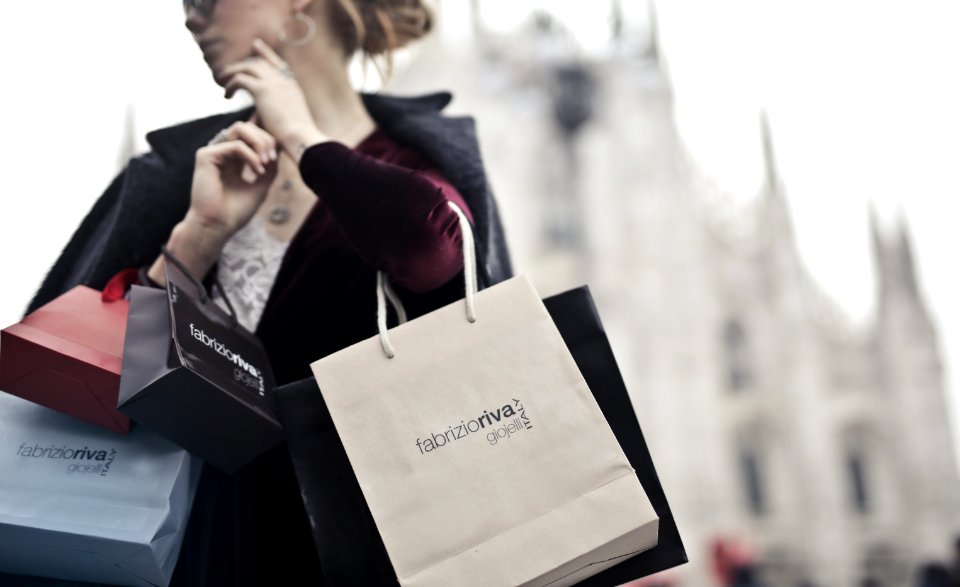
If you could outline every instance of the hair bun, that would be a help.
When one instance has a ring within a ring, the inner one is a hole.
[[[332,23],[339,34],[347,55],[352,55],[359,49],[367,58],[382,56],[386,64],[386,79],[392,74],[392,52],[405,46],[429,33],[433,29],[434,15],[432,8],[426,4],[424,0],[334,0],[330,5]],[[385,73],[380,70],[381,76]]]
[[[358,50],[371,57],[384,55],[389,62],[392,51],[403,47],[431,32],[434,20],[433,11],[423,0],[335,0],[331,4],[333,23],[340,32],[347,53],[351,54]]]
[[[367,31],[361,49],[370,56],[379,55],[404,47],[428,34],[432,29],[434,18],[432,10],[420,0],[361,0],[361,8]]]

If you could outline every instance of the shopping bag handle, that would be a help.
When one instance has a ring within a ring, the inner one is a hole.
[[[170,252],[166,245],[161,245],[161,251],[166,260],[171,262],[175,267],[195,285],[199,294],[201,303],[206,304],[210,297],[202,283],[192,272],[187,269],[185,265]],[[229,316],[233,325],[238,324],[238,319],[234,308],[220,282],[216,276],[213,281],[213,286],[219,290],[220,294],[228,309]]]
[[[476,322],[475,296],[478,290],[477,282],[476,255],[473,232],[468,219],[460,207],[452,201],[447,201],[448,205],[457,214],[461,230],[463,251],[465,290],[465,307],[467,320],[471,323]],[[406,313],[401,302],[390,285],[387,276],[381,271],[377,271],[377,316],[379,336],[383,351],[388,358],[392,358],[397,354],[389,339],[387,331],[386,301],[389,300],[397,313],[399,323],[403,323],[407,320]]]

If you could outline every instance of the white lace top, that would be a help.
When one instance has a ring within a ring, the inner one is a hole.
[[[218,263],[217,276],[237,314],[239,323],[252,332],[255,331],[284,256],[290,241],[281,241],[269,234],[263,220],[256,214],[248,224],[232,235],[223,247]],[[212,297],[217,304],[227,312],[227,307],[218,290],[214,288]]]

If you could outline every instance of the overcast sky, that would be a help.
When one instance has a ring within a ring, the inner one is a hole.
[[[675,88],[678,120],[683,138],[704,169],[736,198],[747,199],[755,193],[760,181],[757,111],[767,110],[804,260],[821,287],[856,320],[865,321],[874,307],[874,277],[867,230],[867,204],[872,200],[887,221],[902,209],[912,229],[921,282],[941,334],[951,373],[960,373],[960,282],[953,257],[960,248],[960,220],[956,215],[960,193],[960,34],[960,1],[745,0],[674,0],[658,2],[661,41]],[[0,152],[6,186],[0,209],[0,256],[4,287],[0,299],[0,324],[14,322],[78,222],[115,173],[124,112],[133,103],[140,142],[145,131],[189,118],[240,106],[223,100],[182,23],[181,4],[172,0],[94,1],[11,2],[0,25],[3,85],[0,102],[6,116]],[[547,6],[571,26],[587,51],[601,50],[606,43],[608,10],[603,2],[485,0],[483,18],[494,28],[510,28],[538,5]],[[647,10],[644,0],[621,1],[629,20],[642,25]],[[953,414],[960,423],[960,403],[953,383]],[[464,9],[468,2],[461,0],[447,9]]]

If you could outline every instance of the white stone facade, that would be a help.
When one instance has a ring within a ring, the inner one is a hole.
[[[767,124],[758,125],[767,173],[764,191],[748,206],[732,207],[710,187],[684,149],[675,126],[670,84],[654,49],[624,51],[584,64],[595,82],[592,117],[569,141],[564,139],[551,109],[558,90],[550,69],[570,58],[561,31],[532,27],[507,38],[478,37],[470,42],[452,42],[439,35],[426,43],[387,89],[401,93],[449,87],[456,97],[452,110],[476,114],[485,163],[501,206],[517,269],[531,276],[544,296],[588,282],[597,302],[692,561],[676,575],[682,585],[710,586],[710,543],[719,536],[744,539],[759,547],[771,585],[857,586],[870,573],[886,585],[906,585],[917,563],[933,558],[946,559],[960,526],[960,489],[952,446],[936,330],[925,307],[903,225],[888,233],[874,223],[875,252],[880,274],[878,311],[868,327],[851,325],[817,289],[804,269],[794,241],[785,186],[778,177]]]

